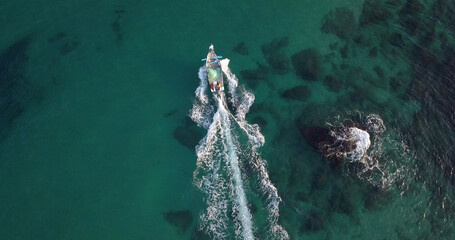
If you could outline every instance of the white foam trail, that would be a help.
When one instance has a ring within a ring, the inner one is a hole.
[[[226,76],[229,84],[229,92],[231,96],[231,102],[235,108],[236,114],[235,119],[239,126],[247,135],[251,146],[249,156],[249,160],[250,167],[256,171],[260,190],[265,199],[265,204],[267,209],[270,238],[273,239],[289,239],[289,236],[282,226],[278,225],[279,211],[279,204],[281,201],[276,188],[270,180],[266,166],[266,161],[261,158],[257,150],[261,146],[265,143],[265,138],[261,133],[258,125],[254,124],[252,125],[246,122],[245,117],[254,101],[255,98],[253,94],[247,91],[242,87],[238,87],[238,80],[228,67],[230,59],[223,59],[221,62],[222,69]]]
[[[228,67],[229,59],[221,60],[223,71],[228,78],[230,101],[235,111],[235,116],[227,109],[224,94],[214,95],[218,105],[213,105],[206,94],[207,84],[205,68],[201,67],[199,71],[200,85],[195,92],[196,98],[189,116],[199,125],[209,130],[196,148],[197,156],[197,167],[194,173],[194,184],[206,194],[205,200],[208,206],[206,212],[201,215],[201,227],[209,233],[213,239],[233,239],[230,232],[229,222],[232,216],[235,227],[235,238],[254,239],[252,215],[249,211],[245,189],[249,178],[256,177],[259,187],[259,192],[262,196],[268,217],[269,233],[267,239],[290,239],[287,233],[278,223],[280,198],[276,189],[271,182],[268,175],[265,162],[256,149],[263,145],[265,140],[257,124],[250,125],[246,122],[245,117],[254,101],[254,95],[238,85],[238,80]],[[239,145],[236,129],[240,128],[248,137],[247,146]],[[243,172],[241,167],[246,165],[255,171],[250,177]],[[233,212],[231,216],[227,213],[231,205]],[[218,106],[218,110],[214,112],[214,106]],[[238,158],[241,153],[242,159]]]
[[[227,157],[229,161],[232,172],[233,179],[234,183],[234,190],[237,204],[236,209],[238,211],[240,219],[241,227],[239,231],[243,237],[243,239],[250,240],[254,240],[253,229],[253,225],[251,219],[252,217],[249,211],[248,207],[248,203],[243,186],[239,165],[236,146],[234,144],[231,133],[231,126],[228,112],[225,109],[222,101],[219,101],[219,113],[221,117],[223,135],[226,141],[225,144],[225,148],[227,151]]]

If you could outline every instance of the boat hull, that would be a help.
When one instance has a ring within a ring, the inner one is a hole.
[[[214,92],[224,91],[224,86],[223,75],[219,58],[215,53],[213,49],[211,49],[208,54],[206,60],[206,64],[205,64],[207,75],[207,79],[209,83],[211,91]]]

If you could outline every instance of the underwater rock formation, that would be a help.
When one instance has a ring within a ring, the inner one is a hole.
[[[330,208],[334,211],[346,214],[348,215],[352,215],[355,208],[354,204],[347,193],[341,189],[337,188],[332,189],[332,194],[329,200],[330,206]]]
[[[188,210],[182,210],[178,211],[170,211],[163,213],[163,218],[170,224],[178,228],[179,233],[183,233],[184,232],[191,226],[193,222],[193,218],[192,213]]]
[[[269,72],[269,68],[263,64],[257,63],[258,67],[259,68],[253,69],[248,69],[240,71],[240,73],[242,77],[242,79],[246,80],[247,85],[252,88],[255,89],[257,86],[260,80],[267,80],[268,78]]]
[[[324,222],[322,213],[320,212],[312,211],[314,212],[309,213],[306,220],[301,227],[301,231],[318,231],[323,229],[324,227]]]
[[[317,80],[322,73],[322,64],[318,53],[315,49],[309,48],[311,49],[306,49],[299,52],[295,54],[291,57],[292,63],[297,75],[303,79],[310,80]]]
[[[338,77],[335,77],[331,75],[328,75],[324,78],[323,83],[329,90],[333,92],[337,92],[342,88],[343,84],[342,80]]]
[[[317,126],[313,126],[309,127],[304,127],[300,130],[302,135],[305,139],[309,145],[310,145],[323,155],[324,155],[323,148],[321,147],[330,143],[334,143],[336,140],[334,137],[329,134],[329,130],[328,129]],[[341,164],[342,160],[342,158],[338,157],[331,157],[327,159],[326,159],[332,167],[336,167]]]
[[[287,57],[283,51],[283,48],[287,46],[289,41],[289,37],[285,37],[281,38],[275,39],[273,41],[267,44],[262,45],[261,48],[267,62],[274,72],[278,73],[279,74],[283,74],[288,72],[291,71],[289,58]]]
[[[351,10],[344,8],[336,8],[324,16],[322,25],[321,30],[324,33],[330,33],[335,35],[342,39],[346,40],[350,38],[355,30],[356,27],[356,23],[355,19],[354,14]]]
[[[386,21],[388,19],[392,16],[391,12],[388,10],[380,0],[365,0],[362,11],[360,17],[360,21],[359,19],[360,26],[365,26],[371,24],[375,24]]]
[[[362,161],[362,160],[370,146],[370,137],[368,132],[357,127],[357,123],[350,126],[346,126],[328,129],[317,126],[308,127],[304,127],[301,129],[301,133],[308,143],[320,153],[321,153],[332,168],[339,166],[343,161],[345,157],[349,157],[353,161]]]
[[[299,86],[292,88],[282,93],[282,97],[288,99],[303,101],[307,101],[311,96],[311,89],[307,86]]]
[[[245,56],[249,54],[248,49],[245,42],[242,42],[238,43],[235,47],[234,45],[233,51]]]

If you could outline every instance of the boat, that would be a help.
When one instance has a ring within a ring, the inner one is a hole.
[[[209,48],[209,51],[206,58],[201,60],[206,62],[205,64],[207,76],[207,80],[208,80],[210,86],[211,92],[215,93],[217,92],[224,91],[223,73],[222,72],[220,60],[223,56],[217,56],[214,50],[214,47],[212,43]]]

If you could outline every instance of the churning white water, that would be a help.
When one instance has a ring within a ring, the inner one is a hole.
[[[229,59],[221,60],[223,71],[227,78],[224,83],[229,85],[228,98],[235,113],[229,111],[224,93],[208,96],[206,75],[204,66],[199,69],[200,86],[195,90],[195,99],[190,116],[198,125],[207,129],[207,134],[200,142],[196,148],[197,158],[197,166],[194,172],[194,184],[205,194],[206,210],[200,217],[202,229],[215,239],[254,239],[254,219],[248,207],[249,201],[247,197],[247,192],[253,192],[261,196],[267,216],[268,236],[272,239],[289,239],[288,233],[278,224],[280,198],[276,189],[271,182],[268,175],[265,162],[256,149],[264,144],[265,140],[258,126],[247,123],[245,117],[254,101],[254,95],[238,85],[238,80],[228,67]],[[253,189],[248,183],[251,179],[258,183],[258,189]],[[241,138],[247,136],[247,142],[240,145]],[[244,167],[251,170],[246,172]]]

